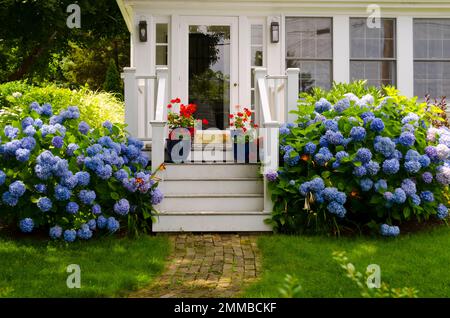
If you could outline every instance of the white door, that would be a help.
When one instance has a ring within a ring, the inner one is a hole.
[[[181,62],[181,84],[183,88],[183,100],[197,105],[196,118],[208,120],[209,124],[202,129],[210,128],[225,129],[229,127],[229,114],[238,103],[239,98],[238,49],[238,17],[196,17],[190,16],[188,17],[181,17],[180,32],[183,41],[180,52]]]

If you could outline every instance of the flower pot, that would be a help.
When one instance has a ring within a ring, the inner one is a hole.
[[[178,163],[185,162],[190,153],[191,149],[191,140],[189,139],[177,139],[179,140],[166,139],[167,143],[166,151],[170,162]]]

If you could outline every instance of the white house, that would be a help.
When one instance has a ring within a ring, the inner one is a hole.
[[[126,112],[126,121],[132,134],[151,144],[152,167],[156,169],[164,160],[167,112],[166,105],[170,98],[180,97],[182,102],[199,104],[198,116],[208,120],[219,132],[208,134],[198,129],[199,145],[194,144],[190,159],[195,160],[200,158],[200,162],[168,165],[161,184],[167,196],[160,209],[159,222],[154,225],[154,231],[265,231],[271,229],[262,222],[270,215],[271,205],[265,182],[258,176],[259,164],[224,163],[222,159],[229,160],[231,148],[226,132],[229,128],[228,115],[236,110],[236,104],[254,110],[256,122],[260,125],[263,138],[262,165],[263,172],[278,166],[278,125],[289,120],[288,110],[296,108],[297,93],[318,86],[329,88],[333,81],[342,83],[365,78],[370,85],[395,84],[404,95],[424,97],[427,93],[435,97],[450,94],[450,0],[380,0],[376,1],[356,0],[195,0],[189,1],[167,0],[117,0],[131,35],[131,67],[124,70]],[[209,136],[223,136],[225,141],[207,149],[201,143]]]

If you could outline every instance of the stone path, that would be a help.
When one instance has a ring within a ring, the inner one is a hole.
[[[261,270],[260,259],[256,244],[256,235],[228,234],[179,234],[169,236],[174,246],[174,251],[169,261],[165,272],[148,287],[128,295],[135,298],[154,297],[168,298],[172,297],[181,298],[191,297],[195,298],[208,297],[238,297],[243,285],[256,280]]]

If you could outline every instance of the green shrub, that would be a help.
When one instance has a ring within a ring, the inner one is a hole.
[[[450,131],[444,127],[437,129],[429,126],[431,122],[442,120],[440,108],[400,96],[394,88],[385,88],[384,92],[373,88],[367,90],[362,81],[351,85],[337,84],[328,92],[316,88],[312,94],[302,94],[296,113],[298,117],[296,123],[287,124],[280,128],[280,141],[282,164],[277,175],[268,175],[274,203],[272,223],[279,231],[292,232],[332,232],[338,235],[343,227],[356,228],[367,227],[380,230],[382,235],[395,236],[400,232],[398,225],[407,220],[427,220],[432,216],[442,220],[447,219],[448,187],[450,180],[450,168],[447,163],[450,153]]]
[[[119,72],[115,63],[113,59],[111,59],[106,73],[106,76],[103,88],[105,91],[118,94],[120,96],[122,96],[122,81]]]
[[[52,104],[55,114],[68,106],[73,105],[77,105],[80,110],[80,118],[91,126],[96,128],[101,126],[104,121],[108,120],[115,123],[124,123],[124,103],[112,93],[102,92],[94,92],[86,88],[78,90],[71,90],[67,88],[60,88],[53,84],[41,87],[30,85],[23,82],[11,82],[0,85],[0,116],[2,124],[8,124],[18,120],[23,110],[23,107],[27,107],[35,101]]]

